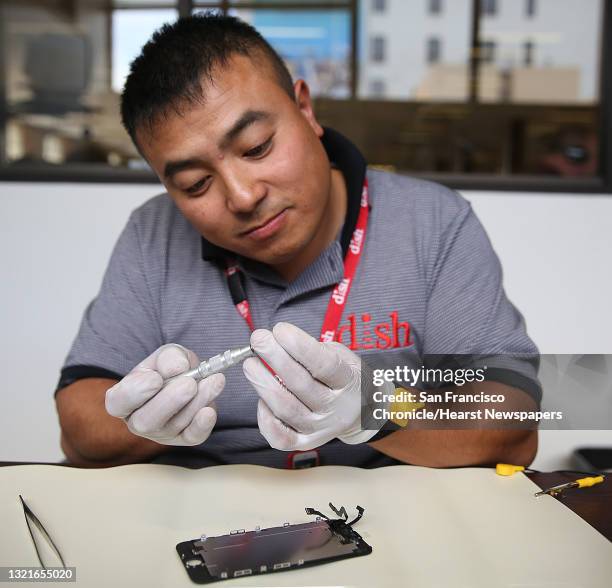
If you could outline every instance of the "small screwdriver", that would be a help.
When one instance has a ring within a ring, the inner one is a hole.
[[[539,492],[535,493],[536,497],[544,494],[548,494],[552,496],[556,496],[563,492],[564,490],[572,488],[580,488],[589,487],[603,482],[606,477],[602,475],[583,478],[570,482],[558,485]]]
[[[223,372],[231,367],[240,363],[249,357],[255,356],[254,350],[249,346],[226,350],[226,351],[201,362],[197,367],[170,378],[164,381],[164,385],[177,378],[186,376],[191,377],[198,381],[217,373]]]

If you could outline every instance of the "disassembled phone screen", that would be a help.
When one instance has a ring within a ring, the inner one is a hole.
[[[257,528],[253,531],[238,530],[226,535],[196,539],[179,543],[176,548],[192,581],[199,583],[206,583],[243,576],[270,573],[326,563],[336,560],[369,554],[373,550],[350,526],[360,519],[364,509],[359,508],[358,517],[348,524],[345,509],[337,510],[330,504],[333,509],[343,519],[330,519],[314,509],[307,508],[306,513],[319,515],[316,521],[299,524],[286,523],[282,526],[263,529]]]

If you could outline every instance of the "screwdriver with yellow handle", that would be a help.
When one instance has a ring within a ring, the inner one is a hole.
[[[548,494],[552,496],[557,496],[566,489],[575,488],[581,488],[590,487],[603,482],[606,477],[602,475],[597,476],[587,477],[570,482],[561,484],[535,493],[536,497],[544,494]]]
[[[557,496],[567,489],[574,488],[586,488],[603,482],[605,479],[605,475],[597,475],[582,478],[577,480],[555,486],[535,493],[536,497],[544,494],[548,494],[552,496]],[[514,475],[515,473],[523,471],[535,473],[541,473],[536,470],[519,465],[500,463],[496,464],[496,474],[508,477]]]

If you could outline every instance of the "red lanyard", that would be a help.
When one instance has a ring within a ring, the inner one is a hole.
[[[344,310],[365,242],[367,223],[369,212],[369,194],[367,178],[363,184],[359,215],[344,260],[344,274],[342,279],[332,291],[324,319],[319,341],[330,342],[335,340],[342,315]],[[247,323],[251,331],[255,329],[249,305],[240,278],[240,271],[235,263],[229,263],[225,271],[232,299],[238,312]]]

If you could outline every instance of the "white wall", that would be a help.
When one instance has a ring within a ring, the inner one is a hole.
[[[0,324],[4,329],[0,342],[0,362],[5,390],[0,394],[0,460],[56,461],[62,458],[53,395],[59,371],[78,326],[84,308],[96,293],[113,245],[131,210],[162,189],[152,185],[111,185],[0,183],[0,261],[4,274],[0,296]],[[608,229],[612,215],[612,197],[601,196],[466,193],[488,231],[504,267],[507,292],[525,316],[531,335],[544,353],[612,353],[612,313],[609,309],[612,276],[609,269],[612,250],[612,234]],[[612,444],[612,433],[548,431],[541,434],[541,447],[535,467],[549,468],[566,467],[570,448],[582,444]]]
[[[612,196],[526,194],[467,192],[467,196],[485,227],[502,262],[508,296],[525,315],[529,333],[538,345],[542,353],[612,353],[612,273],[611,269],[612,245]]]
[[[61,366],[77,330],[85,306],[96,294],[113,246],[131,210],[162,189],[152,185],[143,186],[102,184],[0,183],[0,264],[4,277],[0,291],[0,324],[3,332],[0,338],[0,367],[5,388],[0,395],[0,460],[56,461],[64,458],[59,446],[59,430],[53,397]]]
[[[503,265],[505,286],[509,297],[524,315],[530,335],[543,353],[612,353],[612,216],[612,196],[527,194],[466,192],[465,196],[469,199],[487,231]],[[581,446],[612,446],[612,431],[550,431],[540,431],[540,449],[532,467],[545,470],[575,467],[570,460],[572,449]]]

